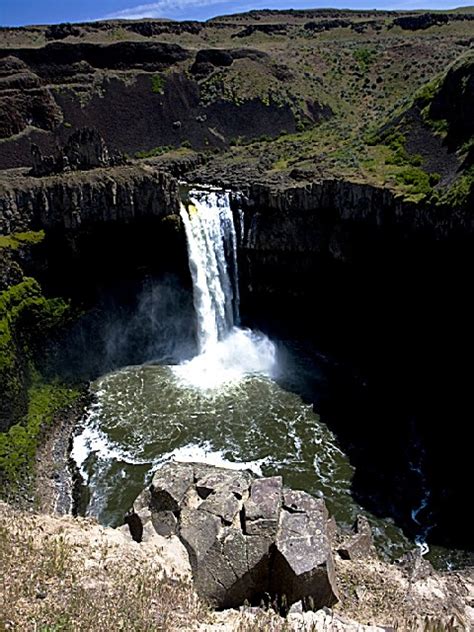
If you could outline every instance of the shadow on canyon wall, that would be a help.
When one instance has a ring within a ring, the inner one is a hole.
[[[289,384],[309,402],[338,437],[342,448],[356,468],[352,488],[355,499],[376,516],[393,518],[411,538],[424,533],[430,544],[455,549],[472,550],[472,531],[468,514],[470,482],[472,478],[470,432],[470,367],[472,355],[472,309],[468,289],[474,256],[467,240],[448,243],[379,239],[355,253],[350,265],[324,256],[313,256],[305,261],[301,254],[275,257],[249,253],[252,282],[247,278],[244,284],[253,288],[251,293],[243,293],[243,304],[248,323],[255,324],[271,335],[293,339],[298,335],[301,349],[324,372],[324,379],[302,383],[293,379]]]

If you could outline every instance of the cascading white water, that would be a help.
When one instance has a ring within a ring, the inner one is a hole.
[[[214,388],[224,383],[236,381],[246,375],[258,373],[271,376],[275,367],[275,347],[266,336],[237,327],[239,323],[239,300],[237,254],[237,241],[228,192],[190,191],[188,206],[182,203],[180,213],[184,224],[187,240],[189,264],[193,283],[193,295],[197,321],[197,332],[199,356],[175,368],[175,374],[187,383],[202,388]]]
[[[207,193],[195,192],[190,198],[191,202],[187,207],[181,203],[181,215],[185,228],[187,240],[189,262],[193,283],[194,305],[198,323],[198,343],[200,352],[204,353],[225,337],[231,330],[238,317],[238,280],[237,275],[236,236],[228,194],[213,192]],[[225,254],[227,246],[229,253]]]

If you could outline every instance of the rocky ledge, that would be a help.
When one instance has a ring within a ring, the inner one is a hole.
[[[323,499],[284,487],[281,476],[258,478],[248,471],[239,471],[198,463],[169,462],[156,472],[149,487],[137,497],[120,530],[140,546],[149,547],[153,542],[164,541],[187,552],[194,588],[201,599],[222,612],[220,616],[227,617],[239,607],[241,614],[259,617],[266,611],[288,616],[284,628],[254,621],[251,629],[328,630],[405,630],[424,632],[430,629],[468,630],[474,621],[472,603],[474,583],[471,572],[439,573],[415,550],[395,564],[389,564],[378,558],[373,542],[371,529],[366,517],[359,517],[352,531],[340,529],[329,515]],[[371,621],[367,627],[359,623],[344,623],[340,616],[359,621]]]
[[[0,235],[35,228],[66,230],[76,230],[87,225],[110,222],[131,222],[144,217],[159,217],[179,212],[178,181],[169,175],[150,166],[124,165],[119,166],[64,173],[39,178],[28,175],[24,170],[4,172],[4,177],[0,178]]]
[[[142,540],[147,528],[155,530],[159,535],[178,535],[188,551],[196,589],[199,595],[217,608],[237,607],[245,603],[257,604],[268,598],[284,611],[300,600],[305,609],[317,609],[334,604],[338,599],[330,541],[329,515],[323,500],[314,498],[305,493],[284,488],[281,477],[254,479],[250,473],[216,468],[204,465],[170,463],[156,473],[150,487],[137,500],[127,520],[135,539]]]

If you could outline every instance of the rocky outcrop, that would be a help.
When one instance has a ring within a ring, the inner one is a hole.
[[[234,61],[238,59],[265,60],[269,60],[269,55],[262,51],[254,49],[203,49],[197,52],[194,63],[189,70],[192,74],[202,78],[210,74],[214,69],[228,67],[232,65]]]
[[[470,546],[467,517],[453,525],[451,514],[463,506],[462,499],[468,490],[470,442],[464,441],[465,413],[470,395],[463,368],[473,352],[470,326],[472,311],[465,293],[473,263],[474,225],[471,208],[449,208],[406,201],[391,190],[360,183],[329,179],[287,188],[262,184],[242,188],[243,195],[233,200],[241,246],[239,264],[242,311],[254,322],[315,340],[316,348],[336,351],[365,370],[372,390],[354,392],[353,405],[342,402],[337,391],[328,417],[357,471],[352,486],[363,507],[393,516],[410,533],[417,534],[410,507],[418,506],[410,461],[400,457],[407,445],[412,445],[414,432],[426,451],[431,493],[430,511],[436,512],[436,538],[459,548]],[[395,430],[393,441],[389,442],[378,431],[381,417]],[[459,419],[455,432],[446,433],[444,419]],[[413,419],[407,411],[417,411],[415,432]],[[398,402],[388,413],[387,402]],[[438,463],[450,463],[441,473]],[[449,372],[438,372],[441,365],[450,368]],[[431,397],[437,391],[436,404]],[[394,508],[393,498],[400,499]]]
[[[434,119],[443,119],[448,122],[450,141],[456,146],[474,136],[474,122],[472,114],[474,107],[474,51],[470,51],[458,59],[448,70],[439,88],[436,92],[429,107],[430,116]]]
[[[84,128],[73,133],[63,147],[58,147],[54,155],[44,157],[40,149],[37,145],[32,144],[33,167],[31,171],[31,175],[39,177],[72,171],[87,170],[102,167],[110,167],[125,164],[125,158],[119,153],[109,152],[104,140],[97,130],[89,128]]]
[[[87,65],[91,68],[104,69],[148,68],[153,71],[165,69],[188,58],[191,54],[179,45],[159,42],[138,42],[127,41],[108,44],[53,42],[41,48],[34,48],[0,49],[0,59],[12,55],[20,59],[29,66],[37,71],[42,78],[54,77],[56,80],[63,71],[70,75],[69,66],[77,71],[81,70],[74,65],[82,63]]]
[[[233,62],[233,58],[229,51],[227,51],[220,49],[204,49],[197,52],[194,64],[191,67],[190,72],[195,75],[203,76],[210,73],[215,67],[226,67],[231,66]]]
[[[167,174],[149,167],[124,166],[106,169],[99,169],[41,178],[28,177],[12,178],[0,182],[0,233],[7,234],[12,232],[25,230],[31,227],[48,229],[75,230],[92,224],[115,223],[128,223],[147,217],[159,217],[177,213],[179,207],[178,184],[176,180]]]
[[[342,559],[355,560],[365,559],[376,556],[376,552],[373,540],[372,530],[368,521],[364,516],[359,516],[356,521],[353,528],[353,534],[345,538],[342,543],[338,546],[337,551],[339,555]]]
[[[393,26],[398,26],[405,30],[425,30],[433,26],[449,24],[450,16],[440,13],[423,13],[418,15],[404,16],[396,18],[392,21]]]
[[[244,249],[267,251],[328,253],[336,259],[349,260],[357,244],[354,233],[356,224],[362,227],[375,238],[376,231],[382,236],[386,231],[395,231],[398,238],[427,235],[438,240],[474,233],[474,225],[468,209],[449,210],[435,205],[419,204],[405,199],[389,188],[340,179],[325,179],[296,186],[276,186],[261,184],[240,187],[244,195],[234,196],[233,204],[235,209],[243,210],[243,240],[241,245]]]
[[[216,608],[238,607],[245,602],[258,605],[263,601],[286,613],[293,603],[300,602],[306,611],[333,605],[338,599],[331,546],[328,512],[323,500],[314,498],[307,493],[284,488],[281,477],[254,479],[251,473],[198,464],[169,463],[155,473],[150,488],[139,496],[126,520],[133,538],[140,542],[150,531],[166,536],[178,535],[189,554],[195,587],[199,595]]]
[[[15,56],[9,55],[0,60],[0,138],[7,138],[19,133],[31,125],[44,130],[52,130],[64,119],[61,110],[55,101],[49,89],[43,85],[40,78],[23,62]]]

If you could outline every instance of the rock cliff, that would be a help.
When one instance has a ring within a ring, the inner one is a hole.
[[[5,234],[35,228],[77,230],[87,225],[111,222],[128,223],[144,217],[160,217],[178,212],[178,182],[165,173],[146,166],[123,166],[106,169],[98,169],[41,178],[32,177],[25,174],[12,174],[12,177],[2,177],[0,183],[0,231]]]

